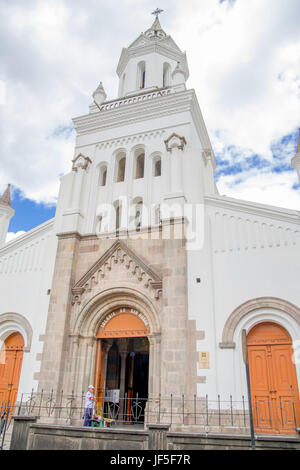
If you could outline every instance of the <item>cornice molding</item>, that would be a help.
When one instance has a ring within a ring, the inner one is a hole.
[[[132,103],[121,107],[77,117],[73,119],[75,129],[78,135],[84,135],[104,130],[109,128],[125,126],[149,120],[163,117],[185,112],[190,112],[191,114],[203,149],[210,150],[212,153],[211,161],[214,168],[216,167],[216,161],[197,98],[194,89],[192,89],[157,97],[151,100]]]
[[[195,96],[194,91],[187,90],[181,92],[173,93],[163,96],[158,95],[157,97],[144,101],[130,103],[121,107],[116,108],[83,115],[73,119],[74,126],[76,131],[79,135],[86,134],[115,126],[128,125],[128,123],[133,123],[170,114],[177,112],[186,111],[191,109],[191,102]]]
[[[288,222],[294,224],[300,225],[300,212],[298,211],[286,209],[274,206],[265,205],[258,203],[230,198],[225,196],[205,196],[204,200],[207,205],[212,206],[219,207],[224,209],[238,211],[249,214],[263,217],[267,217],[272,219],[277,220]]]
[[[39,236],[45,235],[48,233],[50,233],[54,226],[55,217],[51,219],[23,234],[12,240],[8,242],[2,247],[0,249],[0,256],[4,255],[12,249],[13,250],[20,248],[23,245],[31,241]]]

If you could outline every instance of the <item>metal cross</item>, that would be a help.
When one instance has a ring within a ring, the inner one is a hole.
[[[151,14],[156,15],[156,19],[157,19],[159,14],[163,12],[164,10],[157,8],[156,10],[151,13]]]

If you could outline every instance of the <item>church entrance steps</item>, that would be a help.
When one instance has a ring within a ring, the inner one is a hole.
[[[36,424],[33,419],[28,421],[23,417],[15,417],[10,449],[15,450],[108,450],[116,451],[129,450],[168,450],[172,451],[183,450],[251,450],[251,440],[250,435],[229,434],[220,434],[214,433],[208,434],[197,432],[170,432],[170,426],[161,424],[157,425],[148,425],[145,430],[137,429],[105,429],[86,427],[63,426],[42,424]],[[300,450],[300,437],[278,436],[256,436],[256,448],[262,450]]]

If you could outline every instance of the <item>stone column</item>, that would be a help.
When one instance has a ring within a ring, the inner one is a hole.
[[[149,342],[149,383],[148,392],[149,398],[156,398],[160,395],[161,371],[160,364],[161,360],[160,353],[161,337],[161,333],[155,333],[147,335]]]
[[[69,357],[71,358],[71,362],[69,371],[67,375],[65,383],[66,383],[66,387],[63,389],[66,389],[68,393],[72,393],[73,390],[74,392],[75,384],[75,377],[78,359],[79,341],[79,335],[75,335],[70,338],[71,345]]]
[[[96,356],[95,365],[95,373],[94,371],[95,382],[94,387],[95,385],[95,395],[97,399],[100,397],[100,371],[101,363],[102,345],[102,341],[99,337],[97,340]]]
[[[75,271],[77,260],[77,253],[80,237],[77,233],[73,233],[68,235],[59,235],[55,265],[52,284],[45,336],[45,340],[42,357],[40,372],[38,377],[39,381],[39,389],[61,391],[64,383],[67,366],[67,361],[69,357],[69,340],[68,333],[70,330],[71,308],[71,289],[75,282]]]
[[[89,339],[87,349],[87,363],[86,372],[88,376],[87,379],[88,382],[94,385],[95,376],[94,373],[95,369],[96,353],[97,339],[93,337]],[[88,366],[89,363],[89,368]]]
[[[126,360],[128,352],[127,351],[120,351],[121,361],[120,383],[120,404],[119,419],[123,419],[124,407],[125,386],[126,368]]]

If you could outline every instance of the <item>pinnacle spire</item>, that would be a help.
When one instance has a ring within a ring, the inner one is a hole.
[[[151,27],[151,29],[156,30],[162,30],[162,29],[158,16],[157,16],[154,21]]]
[[[159,18],[158,15],[165,10],[157,9],[151,13],[155,15],[155,19],[151,27],[144,33],[148,38],[153,39],[161,39],[165,37],[166,37],[166,33],[163,30],[160,24]]]
[[[12,207],[11,206],[11,201],[10,188],[10,184],[8,184],[7,188],[3,194],[0,200],[0,204],[4,205]]]

